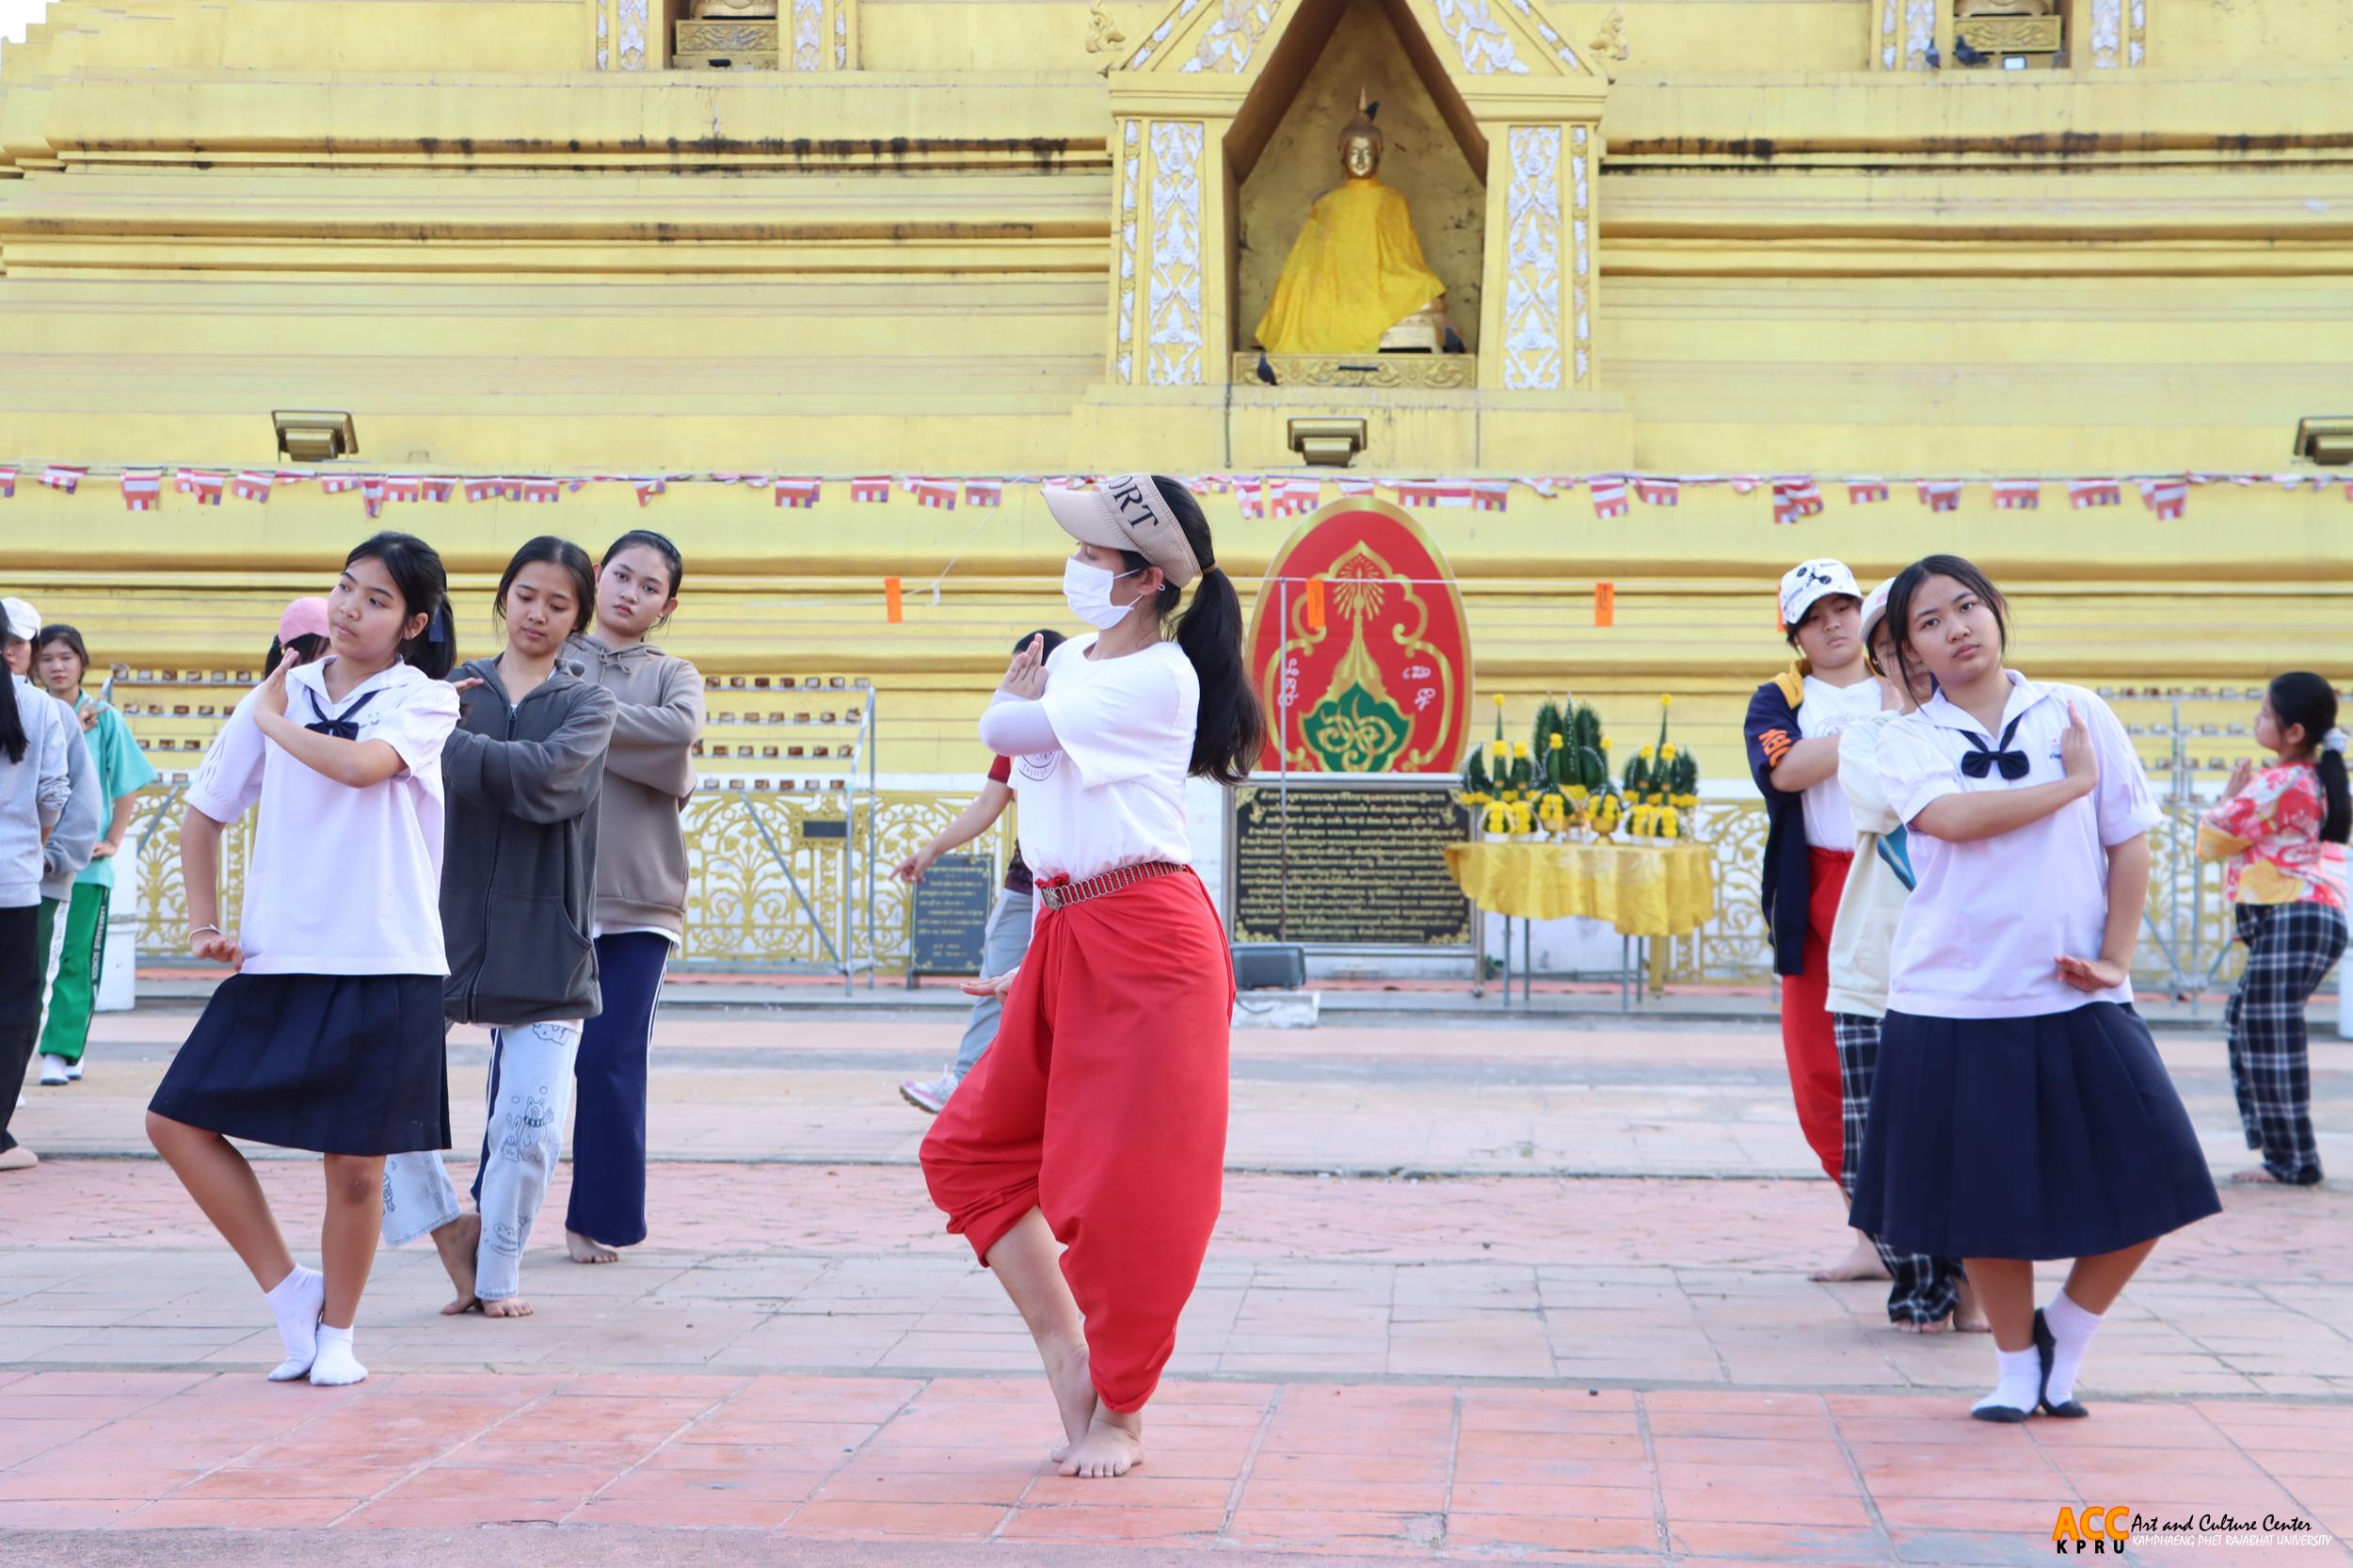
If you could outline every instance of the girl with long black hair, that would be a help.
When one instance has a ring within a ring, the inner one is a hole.
[[[2162,819],[2125,729],[2097,695],[2079,687],[2038,682],[2004,666],[2008,607],[1986,575],[1961,557],[1934,554],[1899,572],[1887,600],[1901,680],[1932,676],[1936,693],[1880,734],[1880,781],[1906,833],[1915,888],[1902,910],[1891,956],[1890,991],[1855,1190],[1851,1224],[1906,1252],[1961,1260],[1993,1329],[1998,1383],[1971,1413],[1990,1422],[2085,1415],[2074,1382],[2101,1320],[2162,1236],[2220,1209],[2191,1123],[2134,1004],[2130,974],[2152,864],[2147,832]],[[2073,1259],[2064,1289],[2036,1309],[2034,1262]]]
[[[2345,844],[2353,813],[2348,798],[2345,731],[2337,728],[2338,699],[2332,684],[2315,673],[2297,671],[2274,678],[2255,718],[2254,738],[2279,760],[2258,770],[2251,760],[2241,760],[2226,785],[2222,801],[2201,818],[2198,849],[2201,857],[2225,860],[2226,895],[2235,907],[2236,933],[2248,949],[2246,967],[2225,1011],[2230,1066],[2247,1144],[2264,1155],[2262,1165],[2233,1174],[2235,1183],[2308,1186],[2321,1182],[2323,1173],[2311,1121],[2306,1004],[2347,946],[2342,849],[2332,857],[2326,846]]]
[[[270,1379],[335,1386],[365,1378],[351,1336],[379,1237],[384,1160],[392,1154],[447,1148],[450,1141],[441,994],[447,968],[439,910],[444,820],[440,755],[460,711],[451,684],[453,637],[443,562],[421,538],[386,531],[354,548],[329,598],[330,654],[317,662],[283,662],[240,705],[209,748],[188,791],[181,847],[191,952],[232,968],[167,1071],[147,1112],[149,1138],[265,1293],[286,1353]],[[296,1266],[255,1175],[231,1137],[325,1155],[322,1272]],[[221,926],[216,882],[222,832],[259,803],[236,935]]]
[[[1142,1408],[1155,1391],[1219,1213],[1227,1113],[1228,1035],[1234,995],[1229,952],[1218,916],[1192,867],[1183,794],[1188,776],[1231,784],[1246,776],[1264,742],[1264,717],[1243,666],[1241,610],[1194,497],[1174,479],[1131,473],[1089,489],[1048,489],[1048,510],[1078,545],[1064,568],[1066,602],[1096,633],[1068,640],[1047,660],[1037,639],[1016,653],[980,728],[983,744],[1014,760],[1022,857],[1033,870],[1042,914],[1019,968],[967,986],[1005,997],[998,1039],[936,1122],[920,1151],[931,1196],[1014,1299],[1041,1353],[1067,1441],[1055,1454],[1064,1476],[1116,1477],[1142,1461]],[[1186,584],[1198,580],[1191,606],[1166,635]]]
[[[45,845],[66,811],[72,794],[68,746],[83,744],[59,722],[53,701],[9,667],[0,669],[0,1171],[32,1168],[40,1162],[33,1151],[18,1144],[8,1129],[37,1029],[42,992],[43,952],[38,936]],[[38,627],[18,600],[8,600],[0,633],[11,644],[28,645]]]

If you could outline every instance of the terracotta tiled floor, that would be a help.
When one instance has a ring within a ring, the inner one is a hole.
[[[1066,1481],[1042,1464],[1053,1419],[1018,1320],[925,1204],[919,1176],[885,1148],[921,1126],[887,1094],[895,1024],[865,1019],[789,1049],[706,1022],[658,1079],[669,1106],[703,1117],[704,1148],[754,1147],[780,1104],[823,1135],[791,1160],[663,1160],[652,1172],[656,1240],[614,1268],[576,1269],[552,1248],[560,1181],[523,1275],[539,1314],[516,1323],[439,1318],[440,1269],[424,1247],[380,1255],[359,1335],[372,1380],[344,1391],[267,1384],[275,1340],[252,1287],[154,1160],[65,1158],[0,1180],[0,1562],[403,1563],[455,1549],[517,1563],[1070,1564],[1411,1558],[1482,1561],[1996,1565],[2046,1560],[2058,1509],[2123,1503],[2146,1517],[2298,1518],[2338,1540],[2312,1548],[2136,1535],[2132,1554],[2204,1568],[2344,1561],[2353,1509],[2353,1201],[2345,1191],[2227,1192],[2225,1214],[2167,1242],[2104,1328],[2087,1380],[2092,1420],[1993,1429],[1964,1416],[1991,1369],[1984,1339],[1899,1336],[1884,1324],[1881,1285],[1816,1285],[1805,1273],[1841,1237],[1825,1182],[1772,1178],[1771,1159],[1723,1180],[1689,1176],[1690,1153],[1736,1124],[1759,1150],[1794,1139],[1770,1033],[1361,1031],[1269,1046],[1236,1091],[1273,1144],[1307,1149],[1369,1100],[1396,1116],[1344,1135],[1369,1160],[1392,1135],[1436,1146],[1434,1099],[1489,1123],[1447,1134],[1464,1147],[1528,1116],[1529,1077],[1593,1125],[1639,1117],[1655,1141],[1619,1145],[1602,1176],[1501,1176],[1483,1160],[1427,1181],[1241,1171],[1148,1429],[1149,1463],[1120,1482]],[[39,1094],[18,1125],[31,1140],[71,1112],[88,1146],[136,1147],[136,1038],[94,1065],[90,1095]],[[260,1168],[291,1236],[316,1225],[316,1165],[275,1159]],[[2332,1057],[2318,1074],[2322,1115],[2342,1126],[2353,1096]],[[2190,1079],[2209,1042],[2169,1047]]]

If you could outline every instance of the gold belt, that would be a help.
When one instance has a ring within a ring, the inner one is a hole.
[[[1048,910],[1058,910],[1071,904],[1109,895],[1142,882],[1188,871],[1189,867],[1170,862],[1152,862],[1119,868],[1082,881],[1037,881],[1034,890]]]

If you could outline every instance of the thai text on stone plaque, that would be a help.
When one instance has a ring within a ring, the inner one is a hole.
[[[909,900],[909,981],[920,975],[977,975],[983,967],[985,924],[993,904],[1000,881],[989,857],[968,855],[943,856],[928,868],[921,882],[913,885]]]
[[[1465,948],[1474,940],[1473,910],[1446,867],[1445,847],[1467,838],[1467,813],[1453,798],[1455,780],[1435,777],[1409,784],[1291,783],[1289,790],[1264,779],[1236,787],[1230,867],[1234,939],[1239,942],[1288,941],[1318,947]]]

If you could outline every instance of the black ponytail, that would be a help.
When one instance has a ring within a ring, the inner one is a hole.
[[[1196,671],[1201,696],[1189,774],[1229,785],[1242,782],[1259,763],[1265,744],[1266,727],[1259,697],[1244,668],[1243,624],[1239,596],[1228,577],[1218,568],[1207,520],[1192,492],[1173,479],[1155,475],[1153,482],[1177,520],[1201,569],[1191,606],[1176,623],[1176,641]],[[1154,608],[1163,621],[1175,612],[1183,590],[1164,582]],[[1141,555],[1126,553],[1130,570],[1149,565]]]
[[[365,540],[346,556],[345,568],[363,559],[378,560],[403,598],[403,619],[423,613],[427,622],[419,635],[404,640],[397,651],[397,658],[436,680],[446,678],[455,664],[455,636],[443,562],[431,546],[414,536],[387,530]]]
[[[2300,725],[2313,754],[2324,792],[2326,818],[2318,835],[2323,841],[2345,844],[2353,826],[2353,795],[2349,795],[2345,754],[2328,747],[2327,741],[2337,723],[2338,700],[2332,684],[2317,674],[2297,670],[2273,679],[2266,695],[2272,712],[2281,728]]]
[[[0,666],[0,754],[4,754],[11,764],[22,764],[29,743],[19,708],[18,688],[10,671]],[[53,700],[43,694],[41,701]]]

